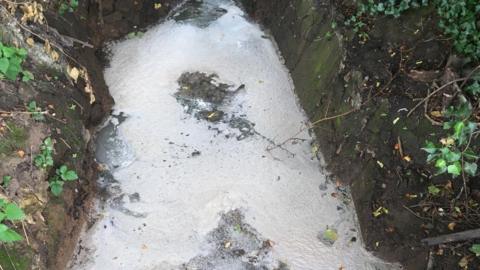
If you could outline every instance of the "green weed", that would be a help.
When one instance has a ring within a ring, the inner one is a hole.
[[[77,173],[73,170],[69,170],[67,166],[66,165],[62,165],[61,167],[56,170],[56,174],[51,178],[50,177],[49,184],[50,188],[53,195],[58,196],[62,193],[63,189],[64,182],[67,181],[74,181],[78,179],[78,177]]]
[[[37,107],[36,101],[32,101],[28,104],[27,109],[27,111],[31,113],[31,116],[34,120],[39,121],[44,121],[45,119],[45,117],[40,107]]]
[[[52,139],[49,137],[47,137],[40,146],[40,153],[35,157],[34,161],[35,165],[39,168],[45,169],[54,165],[53,159],[52,155],[54,150],[54,145]]]
[[[59,14],[63,16],[66,12],[71,12],[69,13],[75,12],[78,7],[79,3],[78,0],[63,0],[61,2],[58,10]]]
[[[27,51],[23,48],[18,48],[7,46],[0,42],[0,79],[6,78],[10,80],[16,80],[18,75],[22,74],[22,81],[26,82],[33,79],[33,74],[28,71],[22,69],[22,64],[27,57]]]
[[[8,226],[5,221],[12,223],[16,221],[23,220],[25,217],[23,210],[14,203],[8,202],[3,199],[0,199],[0,242],[12,242],[22,240],[22,236],[17,233]]]

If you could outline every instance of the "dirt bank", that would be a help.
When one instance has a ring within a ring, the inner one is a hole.
[[[471,229],[478,227],[478,220],[473,217],[462,219],[448,210],[449,214],[432,214],[432,208],[437,213],[449,208],[457,195],[462,193],[464,182],[459,178],[433,177],[435,170],[426,165],[426,153],[421,150],[426,140],[437,140],[434,135],[439,136],[445,132],[424,115],[430,115],[432,108],[422,106],[408,116],[409,111],[429,93],[434,79],[440,84],[448,82],[448,78],[466,76],[470,70],[454,57],[450,41],[441,35],[436,12],[432,7],[408,12],[399,18],[385,17],[372,20],[368,26],[369,39],[365,41],[358,37],[347,27],[342,27],[344,21],[352,15],[357,5],[352,1],[317,1],[311,0],[277,1],[245,0],[245,5],[254,18],[258,20],[271,30],[291,72],[300,101],[312,122],[316,123],[314,130],[327,163],[340,182],[351,186],[364,241],[367,247],[379,256],[388,260],[401,262],[407,269],[426,269],[428,260],[434,269],[457,269],[462,261],[464,267],[473,269],[478,263],[470,251],[471,241],[428,248],[420,243],[423,238]],[[440,203],[433,198],[427,187],[437,185],[452,197]]]
[[[0,1],[0,34],[2,44],[27,50],[27,58],[22,64],[22,68],[32,73],[34,79],[27,82],[19,79],[0,80],[0,137],[0,176],[3,180],[1,197],[17,203],[24,210],[26,217],[23,222],[6,223],[22,236],[24,240],[13,243],[3,244],[0,250],[0,264],[3,269],[64,269],[75,247],[81,227],[88,221],[87,216],[95,193],[97,166],[93,158],[91,140],[94,129],[109,112],[113,103],[103,78],[103,61],[101,49],[104,43],[138,31],[165,16],[175,1],[79,1],[80,5],[60,15],[63,1],[44,1],[41,6],[28,1],[18,5],[8,1]],[[65,184],[62,193],[57,197],[51,194],[48,180],[56,174],[56,169],[64,164],[78,175],[79,180]],[[54,163],[41,169],[36,160],[43,149],[41,145],[47,138],[51,138],[54,149],[51,154]],[[33,115],[28,108],[33,100],[38,113]]]

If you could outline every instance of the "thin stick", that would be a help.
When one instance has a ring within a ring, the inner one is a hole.
[[[425,102],[431,97],[440,91],[448,86],[461,81],[465,81],[467,78],[466,76],[465,78],[457,79],[451,81],[443,85],[428,95],[418,103],[417,104],[417,105],[413,107],[407,115],[408,118],[420,105],[421,105]]]
[[[72,147],[62,138],[59,139],[70,149],[72,149]]]
[[[24,221],[20,222],[22,223],[22,226],[25,237],[28,245],[30,246],[29,238],[28,237],[25,227]]]

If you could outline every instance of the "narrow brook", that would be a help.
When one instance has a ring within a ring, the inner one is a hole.
[[[280,148],[274,145],[288,139],[304,127],[307,120],[295,97],[292,81],[272,40],[231,1],[225,0],[188,1],[173,12],[169,19],[145,33],[112,45],[110,65],[105,71],[105,77],[116,104],[111,118],[99,132],[97,140],[97,158],[106,168],[99,180],[102,196],[99,202],[94,225],[86,229],[71,264],[71,269],[161,269],[222,269],[226,270],[257,269],[298,269],[302,270],[341,269],[394,269],[363,250],[353,207],[346,189],[336,187],[322,167],[312,136],[305,130]]]

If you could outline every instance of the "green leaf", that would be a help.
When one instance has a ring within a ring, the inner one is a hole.
[[[58,196],[62,193],[63,189],[63,186],[64,182],[62,181],[53,181],[49,183],[50,188],[53,195]]]
[[[15,204],[13,203],[8,203],[5,207],[4,213],[6,214],[6,219],[11,220],[20,220],[24,219],[25,215],[22,209]]]
[[[441,190],[437,187],[433,185],[429,185],[431,186],[428,186],[428,190],[429,194],[434,195],[432,196],[437,196],[440,192]]]
[[[457,122],[454,126],[454,137],[458,139],[460,138],[463,132],[464,127],[465,129],[465,124],[462,120],[461,122]]]
[[[73,181],[78,179],[78,176],[75,171],[70,170],[68,171],[63,174],[62,175],[62,179],[66,181]]]
[[[15,53],[15,48],[11,47],[4,47],[6,46],[2,47],[2,51],[4,56],[7,58],[8,58],[12,57]]]
[[[433,142],[427,141],[424,148],[421,149],[423,150],[430,154],[435,154],[433,153],[437,152],[437,148]]]
[[[23,82],[27,82],[34,79],[34,75],[29,71],[25,71],[25,70],[21,73],[23,74],[22,79]]]
[[[460,175],[462,170],[462,168],[460,162],[455,162],[455,163],[448,166],[447,168],[447,172],[455,177]]]
[[[461,153],[450,151],[449,151],[443,155],[446,161],[450,163],[458,161],[461,159]]]
[[[473,244],[469,250],[477,256],[480,256],[480,244]]]
[[[435,164],[435,168],[436,167],[440,169],[445,168],[447,165],[446,161],[443,159],[438,159]]]
[[[471,176],[475,176],[477,171],[478,167],[476,163],[465,162],[464,164],[464,168],[465,172],[466,173]]]
[[[66,165],[62,165],[59,169],[57,169],[56,173],[61,176],[66,172],[67,172],[68,169]]]
[[[12,179],[12,176],[6,175],[4,177],[3,175],[3,179],[2,186],[4,187],[8,187],[8,186],[10,183]]]
[[[23,239],[21,235],[10,229],[5,230],[7,231],[0,232],[0,241],[5,242],[13,242],[18,241]],[[0,225],[4,225],[2,224],[0,224]]]
[[[0,73],[1,73],[5,74],[7,71],[9,66],[9,62],[7,58],[0,58]]]

